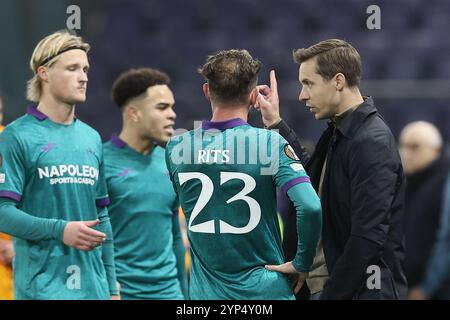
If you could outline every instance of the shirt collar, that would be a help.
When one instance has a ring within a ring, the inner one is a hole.
[[[224,130],[244,125],[248,125],[248,123],[242,119],[240,118],[235,118],[230,120],[222,121],[203,121],[202,124],[202,129],[204,130],[213,129]]]
[[[357,106],[353,106],[355,107],[350,108],[344,112],[339,115],[335,116],[334,120],[333,118],[333,123],[334,123],[336,127],[340,127],[339,126],[345,118],[351,114],[354,110],[356,110],[359,105]]]
[[[38,110],[36,105],[32,105],[27,108],[27,114],[28,114],[34,117],[40,121],[42,121],[48,118],[46,115]]]
[[[46,120],[49,117],[37,109],[37,105],[29,105],[27,109],[27,114],[32,116],[39,120],[40,121]],[[77,119],[76,116],[74,116],[74,123]]]
[[[120,138],[120,137],[115,134],[114,133],[111,137],[110,141],[112,145],[116,147],[121,149],[125,147],[126,146],[126,142],[121,139]]]
[[[336,125],[336,129],[340,131],[344,136],[348,137],[352,137],[356,132],[362,124],[366,118],[372,114],[378,112],[371,97],[364,97],[364,102],[352,109],[351,109],[349,113],[345,112],[337,119]]]

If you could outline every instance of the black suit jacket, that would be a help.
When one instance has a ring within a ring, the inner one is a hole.
[[[356,110],[342,120],[337,127],[330,123],[318,142],[315,151],[310,158],[293,132],[284,121],[273,127],[291,144],[303,162],[317,192],[324,162],[327,154],[327,166],[322,188],[323,231],[322,236],[325,258],[330,277],[322,293],[321,299],[406,299],[407,291],[407,284],[403,266],[405,251],[402,224],[404,201],[405,180],[401,163],[394,137],[375,107],[372,98],[367,98]],[[291,205],[288,216],[295,219],[295,210]],[[294,237],[286,236],[291,242]]]

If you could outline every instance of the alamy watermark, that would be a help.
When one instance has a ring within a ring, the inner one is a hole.
[[[371,265],[367,267],[366,272],[366,273],[371,275],[367,278],[366,285],[369,290],[380,289],[381,289],[381,271],[379,266],[375,265]]]
[[[72,30],[81,30],[81,10],[79,6],[75,5],[71,5],[67,7],[66,13],[69,15],[66,21],[66,25],[67,29]]]
[[[371,15],[366,19],[366,25],[369,30],[380,30],[381,28],[381,10],[379,6],[377,5],[371,5],[367,7],[366,12],[366,13]]]
[[[66,287],[70,290],[77,290],[81,289],[81,270],[79,266],[75,265],[71,265],[67,267],[66,272],[69,275],[66,281]]]

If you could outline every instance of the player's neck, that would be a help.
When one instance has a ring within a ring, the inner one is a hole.
[[[153,150],[154,146],[154,142],[148,139],[144,139],[134,130],[126,127],[125,126],[119,136],[119,138],[123,141],[131,148],[139,153],[143,154],[144,155],[148,155]]]
[[[51,120],[56,123],[68,125],[66,124],[72,124],[74,120],[75,114],[75,105],[73,105],[57,101],[50,96],[44,96],[40,101],[37,108],[40,112],[44,114]]]
[[[213,114],[211,120],[215,122],[224,121],[230,120],[236,118],[240,118],[244,120],[245,121],[247,121],[248,117],[248,107],[233,108],[231,107],[213,107]]]
[[[356,108],[356,107],[364,102],[364,100],[359,90],[354,90],[356,91],[350,91],[349,94],[345,95],[340,104],[338,112],[338,115],[345,113],[347,110]]]

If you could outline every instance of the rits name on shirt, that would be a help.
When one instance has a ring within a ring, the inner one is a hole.
[[[198,164],[207,163],[216,163],[220,164],[227,163],[230,161],[230,150],[222,150],[218,149],[220,150],[198,150],[198,154],[197,161]]]

